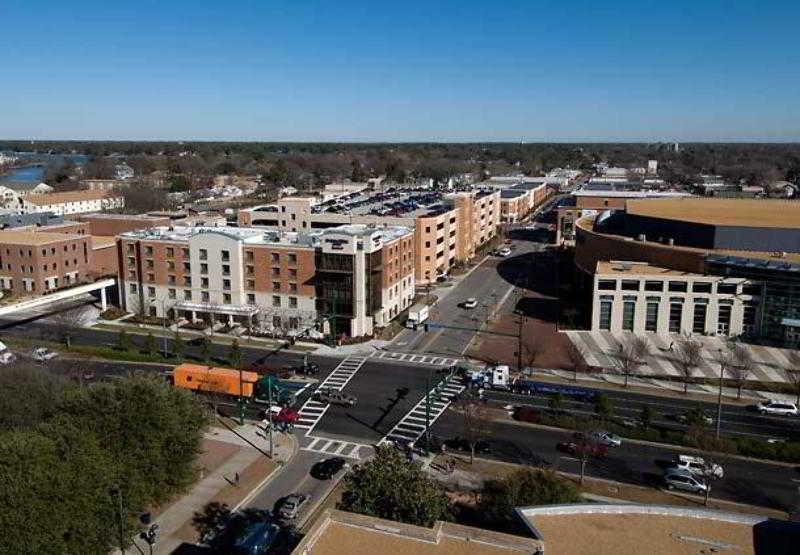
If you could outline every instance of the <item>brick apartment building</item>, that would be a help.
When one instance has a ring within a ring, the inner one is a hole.
[[[330,333],[357,336],[371,335],[376,327],[384,326],[414,301],[414,245],[412,232],[407,228],[346,225],[331,229],[302,233],[270,231],[253,228],[176,227],[127,232],[118,236],[118,251],[121,306],[127,310],[166,318],[236,323],[278,333],[297,333],[319,324],[327,326]]]
[[[239,211],[238,224],[242,227],[256,226],[274,228],[282,231],[299,232],[327,229],[346,224],[399,226],[413,229],[415,249],[414,269],[416,282],[420,284],[434,280],[440,274],[448,271],[458,262],[464,262],[475,256],[476,250],[496,236],[500,220],[500,192],[492,190],[448,194],[435,206],[399,215],[351,214],[323,212],[317,212],[313,209],[317,201],[314,197],[286,197],[278,201],[277,205],[255,207]]]

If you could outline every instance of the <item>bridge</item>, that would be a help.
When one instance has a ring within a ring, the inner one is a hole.
[[[106,278],[93,283],[60,290],[49,294],[0,307],[0,317],[17,312],[35,308],[79,296],[99,290],[101,297],[101,304],[102,310],[106,310],[107,306],[107,296],[106,292],[107,288],[116,285],[116,279],[112,278]]]

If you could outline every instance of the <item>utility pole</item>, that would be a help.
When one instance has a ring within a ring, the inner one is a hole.
[[[272,410],[271,412],[272,404],[272,382],[271,379],[268,383],[268,411],[269,433],[269,455],[271,459],[274,459],[274,440],[273,431]]]
[[[426,423],[425,428],[425,435],[426,439],[425,443],[426,455],[430,455],[430,385],[431,379],[430,379],[432,370],[429,369],[426,379],[426,395],[425,418]]]
[[[118,522],[119,544],[120,552],[124,555],[126,551],[124,538],[125,538],[123,515],[122,493],[120,488],[116,487],[111,489],[110,493],[117,497],[118,504],[117,509]]]

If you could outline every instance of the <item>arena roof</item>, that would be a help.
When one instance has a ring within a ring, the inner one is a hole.
[[[628,200],[626,204],[626,213],[638,216],[681,221],[718,226],[751,227],[756,228],[777,228],[800,229],[800,202],[787,200],[752,199],[708,198],[673,198],[638,200]]]

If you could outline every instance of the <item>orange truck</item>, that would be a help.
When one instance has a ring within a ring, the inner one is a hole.
[[[259,375],[255,372],[239,371],[234,369],[214,367],[189,363],[185,363],[173,368],[173,380],[176,387],[202,392],[220,393],[235,396],[253,397],[255,386],[259,379]]]

